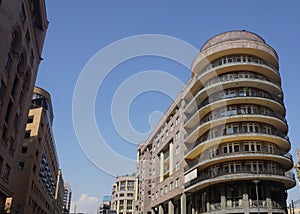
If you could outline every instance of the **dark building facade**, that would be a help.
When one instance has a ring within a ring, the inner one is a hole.
[[[11,203],[14,192],[14,180],[17,167],[16,154],[21,149],[24,136],[25,127],[29,109],[31,102],[31,98],[36,78],[39,65],[41,61],[41,55],[45,36],[48,24],[46,13],[45,4],[43,0],[34,0],[30,1],[20,0],[2,0],[0,3],[0,93],[0,210],[4,210],[5,202]]]

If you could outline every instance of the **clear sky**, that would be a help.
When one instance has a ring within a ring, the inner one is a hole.
[[[144,34],[156,34],[172,36],[182,40],[194,46],[198,49],[210,38],[225,31],[236,30],[247,30],[258,34],[277,51],[280,61],[280,70],[289,127],[289,134],[292,145],[291,153],[295,155],[295,148],[300,148],[300,137],[299,126],[300,120],[299,105],[299,86],[300,72],[299,68],[300,32],[300,1],[295,0],[287,1],[262,0],[242,1],[234,0],[226,1],[218,0],[203,1],[199,0],[183,1],[147,1],[143,0],[127,1],[106,1],[96,0],[76,1],[72,0],[56,1],[46,0],[47,14],[50,22],[42,55],[44,59],[41,63],[37,81],[37,85],[51,92],[55,117],[54,122],[54,133],[60,164],[64,179],[72,185],[73,193],[73,212],[75,203],[77,210],[89,213],[96,213],[96,209],[103,196],[111,193],[111,186],[115,179],[110,173],[106,173],[93,163],[79,146],[93,141],[87,138],[85,142],[78,142],[73,125],[72,112],[72,104],[76,83],[86,64],[96,53],[111,44],[127,37]],[[116,131],[111,113],[114,102],[113,97],[119,86],[135,75],[142,71],[152,70],[168,72],[172,76],[185,83],[190,78],[190,71],[183,66],[171,60],[152,56],[144,56],[135,58],[122,63],[112,70],[102,83],[97,95],[95,105],[95,117],[98,127],[106,142],[113,151],[130,160],[134,160],[136,155],[136,142],[127,139]],[[159,92],[151,90],[137,96],[128,107],[127,115],[134,129],[140,133],[148,133],[172,101],[171,97]],[[290,193],[292,199],[300,199],[298,188],[294,188]],[[107,158],[107,162],[115,173],[116,164]],[[134,170],[134,161],[126,169],[130,175]],[[106,157],[103,151],[93,151],[100,157]],[[115,119],[122,118],[122,112],[113,114]],[[88,131],[92,128],[86,123],[84,131]],[[114,52],[111,58],[117,57],[118,52]],[[123,48],[130,49],[130,45]],[[88,92],[86,98],[91,96]]]

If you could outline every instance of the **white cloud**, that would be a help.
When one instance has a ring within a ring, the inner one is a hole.
[[[97,209],[99,205],[99,199],[96,197],[90,196],[87,194],[81,194],[79,198],[75,201],[72,201],[71,208],[71,212],[74,212],[75,210],[75,205],[76,207],[76,213],[80,212],[82,213],[89,214],[93,214],[97,213]]]

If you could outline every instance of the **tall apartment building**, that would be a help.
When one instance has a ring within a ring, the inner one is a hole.
[[[35,87],[32,99],[31,108],[29,112],[24,139],[18,158],[18,168],[16,175],[15,192],[12,203],[11,212],[20,214],[25,213],[48,213],[50,214],[61,213],[62,207],[58,205],[63,203],[61,194],[58,196],[61,190],[55,188],[62,186],[57,184],[58,181],[62,182],[61,173],[59,167],[54,138],[52,131],[53,113],[50,95],[48,92],[40,88]],[[62,200],[59,203],[56,199]]]
[[[138,181],[138,189],[135,213],[142,213],[147,214],[152,212],[157,213],[183,213],[181,203],[185,204],[184,185],[184,170],[185,166],[184,157],[184,152],[186,149],[183,139],[185,132],[183,128],[183,121],[185,120],[185,116],[183,113],[183,108],[182,93],[180,93],[168,109],[165,114],[151,134],[145,142],[141,143],[138,147],[137,177]]]
[[[31,101],[31,97],[36,78],[39,65],[41,61],[41,55],[45,36],[48,24],[44,0],[34,0],[30,1],[20,0],[0,0],[0,83],[0,175],[0,211],[4,209],[4,205],[6,200],[10,201],[14,191],[14,185],[15,169],[17,169],[16,157],[15,153],[21,149],[29,109]]]
[[[259,36],[253,33],[245,31],[232,31],[217,35],[206,42],[192,63],[192,77],[174,102],[146,142],[141,143],[138,148],[137,174],[139,182],[138,197],[136,213],[275,213],[287,213],[286,199],[287,195],[287,190],[295,186],[294,174],[289,172],[293,165],[292,156],[288,153],[290,149],[290,142],[288,136],[288,126],[285,118],[286,112],[283,99],[277,52]],[[172,110],[177,108],[172,106],[177,106],[181,124],[172,137],[170,137],[174,116]],[[179,179],[179,189],[175,191],[172,184]],[[174,141],[177,138],[180,150],[176,152]],[[175,137],[178,132],[180,137]],[[174,173],[178,169],[179,174]]]
[[[65,182],[64,185],[64,193],[63,208],[63,212],[61,213],[65,214],[69,214],[71,210],[70,211],[71,207],[71,202],[72,194],[71,185],[69,183]]]
[[[117,214],[133,214],[134,208],[134,204],[136,192],[136,179],[135,175],[126,175],[122,176],[118,176],[116,179],[116,183],[113,186],[112,193],[111,210],[115,210]]]

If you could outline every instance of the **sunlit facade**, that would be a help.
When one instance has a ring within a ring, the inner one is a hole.
[[[137,175],[139,183],[136,213],[251,213],[287,213],[286,199],[287,195],[287,190],[295,186],[295,177],[291,170],[293,166],[292,156],[288,153],[291,147],[288,135],[288,129],[279,69],[278,56],[275,50],[266,43],[259,35],[246,31],[231,31],[217,35],[206,42],[202,47],[198,56],[194,59],[191,70],[193,75],[183,90],[176,99],[147,140],[139,145],[138,151]],[[175,114],[180,115],[181,122],[178,128],[166,142],[161,140],[170,135]],[[178,190],[174,191],[172,182],[176,182],[179,177]],[[174,148],[176,141],[181,151]]]

